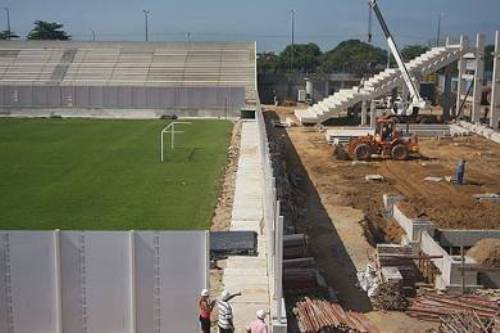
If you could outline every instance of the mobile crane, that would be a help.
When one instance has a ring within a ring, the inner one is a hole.
[[[415,83],[411,77],[407,68],[403,60],[400,52],[384,19],[380,9],[376,0],[369,0],[369,3],[373,10],[379,22],[387,41],[390,50],[397,64],[410,95],[411,100],[407,103],[401,103],[393,110],[396,115],[403,118],[412,117],[417,117],[420,110],[427,107],[427,103],[421,96],[417,88]]]

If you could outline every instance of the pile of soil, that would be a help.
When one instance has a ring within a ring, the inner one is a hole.
[[[401,211],[409,218],[428,218],[437,225],[442,228],[459,229],[466,227],[469,229],[492,229],[494,230],[499,228],[500,214],[500,209],[495,203],[479,202],[472,199],[466,200],[457,200],[454,204],[453,200],[448,200],[442,205],[437,205],[433,198],[426,198],[420,197],[418,198],[413,198],[411,202],[405,201],[397,204]]]
[[[468,256],[476,260],[478,263],[488,265],[494,266],[500,264],[500,239],[483,239],[475,244],[467,253],[467,257]]]

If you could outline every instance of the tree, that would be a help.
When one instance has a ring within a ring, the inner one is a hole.
[[[279,55],[279,67],[282,71],[286,71],[291,68],[292,70],[307,73],[315,72],[320,60],[321,52],[320,48],[314,43],[310,43],[308,44],[297,44],[292,47],[292,45],[287,46]],[[292,57],[293,53],[293,62],[291,65]]]
[[[269,72],[274,73],[278,70],[279,64],[279,56],[278,56],[272,52],[267,52],[269,53],[262,53],[258,54],[257,63],[258,71],[261,73],[267,73]]]
[[[320,70],[325,73],[338,72],[345,72],[359,75],[372,74],[385,66],[387,57],[386,51],[380,48],[375,47],[359,40],[349,40],[341,43],[334,49],[325,53],[321,60]]]
[[[401,55],[403,59],[404,62],[408,62],[428,51],[430,49],[426,46],[415,44],[416,45],[411,45],[404,47],[401,51]]]
[[[0,40],[3,40],[16,39],[20,37],[11,31],[5,30],[4,31],[0,31]]]
[[[63,28],[63,24],[38,20],[34,24],[35,26],[27,36],[27,39],[32,40],[68,40],[72,38],[64,30],[60,30]]]

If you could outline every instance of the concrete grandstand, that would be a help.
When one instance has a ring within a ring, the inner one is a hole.
[[[63,116],[84,116],[149,118],[174,113],[180,116],[235,116],[244,105],[256,103],[256,51],[254,43],[153,43],[131,42],[104,42],[10,41],[0,43],[0,105],[3,115],[24,116],[59,114]]]

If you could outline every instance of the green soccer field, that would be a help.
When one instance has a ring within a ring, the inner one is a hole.
[[[228,121],[208,120],[194,120],[191,125],[180,125],[175,128],[186,132],[176,135],[176,148],[173,152],[166,148],[166,162],[160,164],[159,131],[169,123],[163,120],[100,120],[78,119],[0,119],[0,229],[38,230],[58,228],[62,230],[199,229],[208,228],[216,203],[232,129],[232,123]],[[169,141],[166,137],[165,144],[169,148]]]

